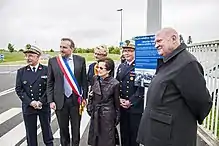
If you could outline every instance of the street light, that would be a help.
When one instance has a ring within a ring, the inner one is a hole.
[[[123,26],[122,23],[122,13],[123,9],[119,9],[116,11],[120,11],[120,17],[121,21],[120,19],[121,23],[120,21],[121,28],[120,26],[120,34],[121,32],[120,36],[121,34],[120,39],[120,43],[122,43],[122,38],[123,40],[122,35],[123,30],[121,29],[123,29],[122,26]]]

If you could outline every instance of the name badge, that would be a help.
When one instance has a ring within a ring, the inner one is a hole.
[[[42,79],[47,79],[47,76],[41,76]]]
[[[135,77],[135,72],[133,71],[130,72],[130,77]]]

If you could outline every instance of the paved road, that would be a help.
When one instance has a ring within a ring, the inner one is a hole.
[[[5,66],[0,66],[0,145],[3,146],[25,146],[26,144],[25,133],[25,129],[21,111],[21,104],[20,100],[17,96],[14,91],[14,87],[16,75],[16,70],[20,67],[13,66],[9,67]],[[82,116],[81,129],[81,142],[80,146],[87,146],[87,135],[89,119],[89,116],[88,116],[85,111]],[[52,113],[52,120],[51,124],[54,138],[54,142],[55,146],[59,146],[60,145],[59,138],[59,129],[57,124],[57,120],[55,115],[53,111]],[[44,146],[42,139],[41,127],[38,124],[38,138],[39,146]]]
[[[13,89],[15,83],[16,71],[18,67],[12,66],[14,67],[10,67],[0,66],[0,145],[3,146],[22,146],[26,145],[25,132],[24,124],[23,122],[21,110],[21,103],[20,101],[16,95]],[[89,116],[88,116],[85,111],[82,117],[81,132],[81,142],[80,146],[87,146],[87,138],[89,122]],[[59,146],[60,145],[59,140],[59,131],[55,114],[54,115],[54,111],[51,116],[52,116],[52,120],[51,124],[53,133],[55,146]],[[38,138],[39,146],[44,146],[42,139],[42,135],[40,125],[38,125]],[[205,146],[206,144],[198,138],[198,142],[197,146]]]

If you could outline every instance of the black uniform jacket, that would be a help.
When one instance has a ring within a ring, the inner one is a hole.
[[[143,113],[144,105],[144,88],[139,86],[135,86],[134,82],[135,78],[135,76],[134,69],[135,65],[134,61],[131,65],[128,65],[125,61],[125,63],[120,64],[117,70],[117,73],[116,78],[120,83],[120,98],[122,98],[130,101],[132,105],[130,105],[132,106],[128,109],[121,108],[124,110],[127,110],[132,113]]]
[[[34,72],[32,71],[29,65],[21,68],[17,70],[16,85],[15,90],[20,99],[21,99],[24,112],[25,113],[33,113],[37,111],[32,107],[30,105],[31,101],[36,100],[36,101],[40,101],[43,105],[43,109],[40,111],[44,110],[44,107],[48,105],[47,102],[46,92],[47,76],[47,66],[45,66],[41,64],[40,63],[36,72]]]

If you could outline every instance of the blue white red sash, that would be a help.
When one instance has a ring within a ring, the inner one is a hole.
[[[79,104],[81,104],[82,100],[82,91],[78,84],[78,83],[71,69],[70,68],[70,67],[66,59],[65,59],[60,55],[58,56],[57,57],[57,61],[63,73],[69,84],[72,89],[73,92],[79,97],[78,100]]]

